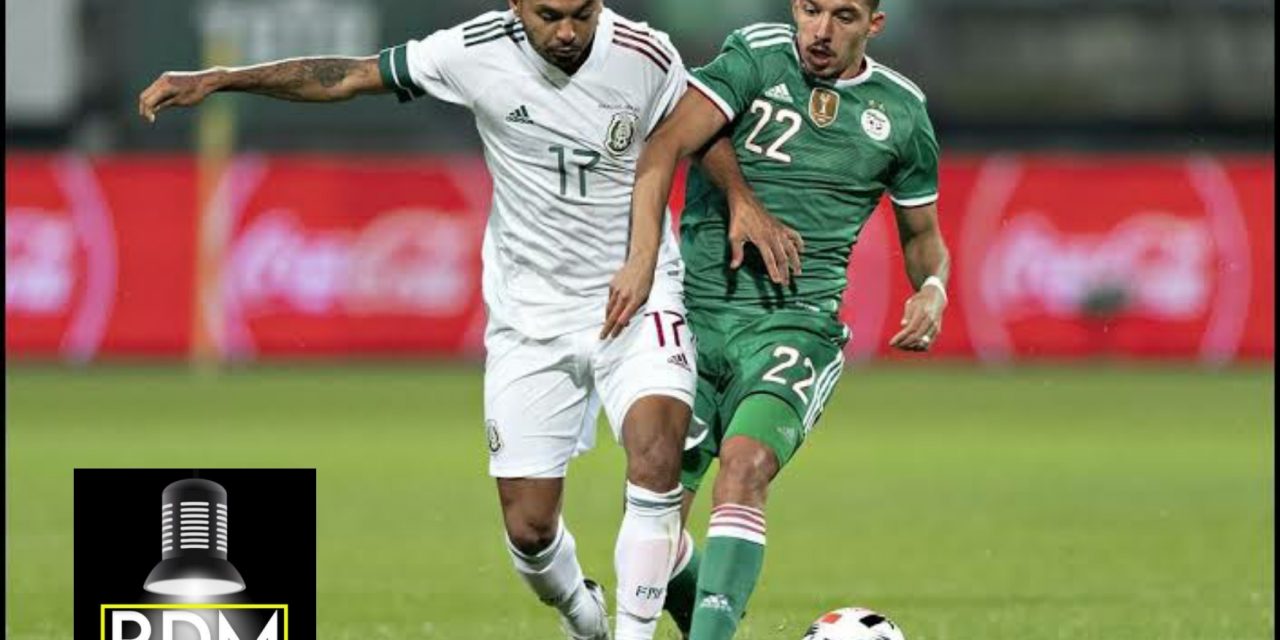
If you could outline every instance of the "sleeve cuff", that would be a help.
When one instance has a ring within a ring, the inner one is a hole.
[[[425,95],[425,91],[415,85],[410,76],[407,59],[407,45],[403,44],[380,51],[378,65],[383,84],[394,91],[399,101],[403,103]]]
[[[891,195],[890,198],[893,203],[899,206],[906,207],[915,207],[927,205],[938,201],[939,194],[935,192],[929,195],[909,198],[901,198]]]
[[[710,100],[725,116],[729,122],[733,122],[736,114],[729,104],[713,90],[690,73],[688,77],[689,84]]]

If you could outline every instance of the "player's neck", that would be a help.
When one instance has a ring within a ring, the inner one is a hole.
[[[570,65],[564,66],[558,64],[543,55],[544,60],[546,60],[551,64],[569,76],[573,75],[584,66],[591,55],[594,47],[594,40],[595,36],[593,35],[592,40],[584,47],[582,55]]]
[[[859,52],[854,55],[852,63],[838,78],[840,80],[847,80],[858,76],[865,72],[868,63],[865,52]]]

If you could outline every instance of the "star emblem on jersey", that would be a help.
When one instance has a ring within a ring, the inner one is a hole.
[[[637,127],[637,117],[634,113],[626,112],[620,112],[614,114],[607,130],[605,146],[613,155],[621,155],[629,149],[634,140]]]
[[[872,107],[863,111],[861,118],[861,124],[864,131],[872,139],[878,141],[884,141],[890,136],[891,130],[891,125],[890,121],[885,113],[879,109]]]
[[[809,114],[812,121],[819,127],[825,128],[835,121],[839,110],[840,95],[834,91],[824,88],[814,88],[811,93],[809,104]]]
[[[793,99],[786,85],[780,83],[768,89],[764,92],[765,96],[774,100],[787,103],[791,103]]]
[[[525,105],[520,105],[520,106],[508,114],[505,118],[507,122],[519,124],[534,124]]]

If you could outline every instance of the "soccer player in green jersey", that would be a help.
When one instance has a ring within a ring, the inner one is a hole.
[[[950,260],[936,219],[938,148],[921,90],[903,76],[865,56],[867,42],[885,27],[878,0],[791,0],[795,24],[757,24],[732,33],[717,58],[691,74],[691,87],[640,155],[632,204],[632,233],[628,260],[613,278],[604,332],[608,336],[626,324],[651,289],[663,210],[679,157],[706,149],[722,130],[732,144],[716,143],[691,170],[681,228],[688,321],[697,341],[699,382],[682,477],[687,506],[714,457],[720,461],[704,555],[674,576],[666,602],[691,640],[731,639],[761,572],[766,538],[765,504],[769,485],[797,450],[818,419],[840,375],[849,330],[838,320],[850,253],[864,225],[887,190],[893,205],[908,276],[916,291],[906,302],[901,329],[889,344],[906,351],[926,351],[939,334]],[[705,169],[737,158],[745,183],[713,184]],[[744,259],[743,243],[750,241],[757,248]],[[696,592],[688,586],[696,574]]]

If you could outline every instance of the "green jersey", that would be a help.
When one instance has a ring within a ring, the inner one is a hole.
[[[787,289],[772,283],[758,254],[751,253],[738,271],[728,269],[727,199],[694,164],[690,170],[681,227],[682,255],[686,263],[685,294],[689,307],[731,306],[735,309],[801,308],[836,314],[846,286],[848,262],[852,246],[886,190],[896,204],[909,207],[929,204],[937,200],[938,147],[920,89],[898,73],[865,57],[865,69],[856,77],[835,81],[822,81],[805,74],[797,56],[794,27],[784,24],[757,24],[731,33],[717,58],[691,73],[690,84],[713,102],[727,116],[740,170],[768,211],[803,237],[802,272]]]

